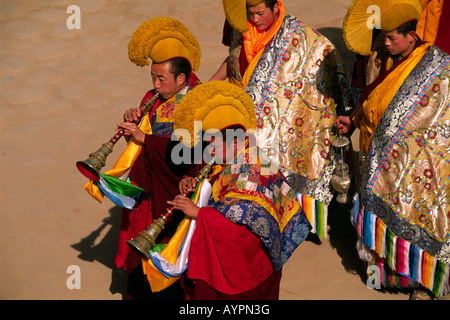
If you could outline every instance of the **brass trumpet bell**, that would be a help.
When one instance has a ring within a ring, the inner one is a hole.
[[[105,166],[107,157],[113,150],[114,145],[111,141],[107,141],[109,142],[103,144],[101,148],[97,151],[89,155],[89,158],[84,161],[79,161],[75,164],[80,172],[89,179],[97,182],[100,178],[99,171]]]
[[[150,258],[149,253],[150,251],[156,243],[156,239],[161,232],[163,230],[168,219],[172,214],[173,207],[166,209],[166,213],[153,222],[148,228],[140,232],[138,236],[134,239],[126,241],[129,246],[144,259],[149,260]],[[213,159],[199,171],[197,175],[197,180],[200,181],[204,179],[207,179],[214,164],[214,159]]]
[[[116,143],[124,134],[124,130],[120,130],[107,142],[103,144],[101,148],[95,152],[91,153],[88,158],[84,161],[80,161],[76,162],[76,166],[80,172],[86,177],[91,180],[96,181],[100,181],[100,173],[101,169],[105,166],[107,157],[113,150],[113,148]],[[159,96],[159,93],[155,93],[155,95],[150,98],[145,102],[143,103],[142,108],[144,115],[148,113],[152,108]]]
[[[148,260],[150,259],[149,252],[153,247],[156,243],[156,239],[163,229],[167,220],[163,215],[150,225],[150,227],[140,232],[138,236],[134,239],[126,241],[129,246],[144,259]]]

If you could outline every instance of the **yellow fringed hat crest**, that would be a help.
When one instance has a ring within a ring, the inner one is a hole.
[[[248,30],[247,23],[247,4],[250,6],[255,6],[264,0],[223,0],[223,7],[226,18],[228,22],[232,28],[240,32],[244,32]]]
[[[130,60],[137,65],[142,67],[150,64],[149,59],[156,63],[161,63],[174,58],[184,58],[189,61],[193,72],[199,71],[201,53],[200,46],[197,40],[187,28],[179,21],[172,18],[164,17],[156,17],[142,24],[133,34],[128,46],[128,52]]]
[[[221,130],[230,126],[239,125],[250,131],[256,129],[256,119],[254,103],[244,89],[236,85],[223,81],[212,81],[197,86],[185,95],[176,109],[174,117],[174,132],[178,137],[182,136],[178,130],[187,130],[190,136],[190,142],[182,141],[186,146],[194,147],[200,140],[200,131],[215,130]],[[195,122],[201,122],[201,128],[196,128]]]
[[[390,31],[394,30],[406,22],[412,20],[419,20],[422,12],[422,0],[354,0],[348,10],[343,25],[343,37],[346,44],[350,50],[362,55],[371,55],[371,50],[373,29],[377,23],[377,18],[381,30],[386,31]]]

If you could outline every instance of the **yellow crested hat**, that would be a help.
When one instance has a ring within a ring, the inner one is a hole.
[[[200,131],[215,130],[221,130],[234,125],[240,125],[248,131],[256,129],[256,119],[254,103],[250,97],[243,88],[225,81],[211,81],[197,86],[185,95],[175,110],[174,121],[174,130],[176,135],[181,136],[181,130],[186,130],[190,136],[190,142],[182,141],[186,146],[194,147],[200,140]],[[201,121],[201,128],[196,127],[195,122]]]
[[[223,7],[226,18],[229,24],[236,30],[240,32],[244,32],[248,30],[247,23],[247,4],[250,6],[256,6],[264,0],[223,0]]]
[[[412,20],[419,20],[422,12],[422,0],[354,0],[347,12],[343,25],[343,37],[346,44],[350,50],[363,55],[371,55],[372,35],[373,29],[378,24],[380,29],[384,31],[391,31],[396,29],[403,24]]]
[[[150,64],[149,59],[156,63],[161,63],[174,58],[183,58],[190,62],[193,73],[199,70],[201,53],[200,46],[197,40],[187,28],[180,22],[172,18],[164,17],[158,17],[147,21],[140,26],[133,34],[128,46],[128,52],[130,60],[137,65],[142,67]]]

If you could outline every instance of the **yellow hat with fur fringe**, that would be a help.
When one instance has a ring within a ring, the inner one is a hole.
[[[348,10],[343,25],[343,37],[347,46],[350,50],[363,55],[371,55],[372,38],[373,28],[377,26],[384,31],[391,31],[396,29],[403,24],[412,20],[419,20],[422,12],[422,0],[354,0]]]
[[[183,136],[179,130],[186,130],[190,136],[190,141],[182,141],[186,146],[194,147],[200,140],[201,131],[214,130],[222,130],[228,127],[236,125],[242,126],[246,131],[256,129],[256,119],[254,103],[244,89],[236,85],[223,81],[212,81],[197,86],[185,95],[176,109],[174,117],[174,128],[175,134],[179,137]],[[201,127],[197,128],[194,123],[201,120]]]
[[[232,28],[240,32],[244,32],[248,30],[247,23],[247,5],[251,6],[255,6],[264,1],[262,0],[223,0],[223,6],[224,12],[228,22]]]
[[[156,17],[142,24],[133,34],[128,46],[128,52],[130,60],[137,65],[142,67],[150,64],[149,59],[155,63],[161,63],[176,58],[183,58],[190,62],[192,71],[195,72],[199,70],[201,53],[200,46],[197,40],[187,28],[179,21],[172,18],[164,17]]]

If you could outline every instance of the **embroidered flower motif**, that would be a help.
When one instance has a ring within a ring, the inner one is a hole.
[[[323,151],[321,152],[320,153],[320,154],[323,159],[328,159],[328,153],[324,151]]]
[[[291,90],[287,88],[284,90],[284,96],[285,98],[290,100],[291,99],[293,94]]]
[[[433,174],[431,170],[429,169],[427,169],[424,171],[424,175],[428,178],[432,178],[433,176]]]
[[[438,84],[434,84],[432,88],[433,92],[438,93],[440,90],[440,85]]]
[[[268,116],[270,114],[271,110],[269,107],[264,107],[264,111]]]
[[[295,123],[296,123],[297,126],[301,127],[302,126],[304,122],[302,118],[297,118]]]
[[[299,43],[299,39],[297,38],[293,38],[292,41],[292,45],[295,47],[297,47]]]
[[[429,130],[427,134],[430,139],[432,139],[436,138],[437,132],[433,130]]]
[[[256,123],[257,127],[261,129],[263,126],[263,122],[261,118],[258,118]]]
[[[282,59],[284,60],[282,61],[286,61],[286,62],[290,60],[291,56],[291,53],[288,51],[286,51]]]
[[[324,142],[323,142],[325,146],[329,146],[330,144],[330,140],[328,139],[324,139]]]
[[[297,145],[292,151],[291,149],[290,155],[295,159],[299,158],[299,157],[301,153],[301,151],[299,147]]]
[[[290,134],[293,134],[294,132],[294,130],[291,126],[288,130],[289,135]]]
[[[450,137],[450,126],[446,124],[442,124],[438,126],[440,134],[447,139],[449,139]]]
[[[325,49],[323,52],[323,56],[326,57],[329,53],[329,49]]]
[[[419,177],[417,177],[413,180],[417,183],[420,183],[422,179]]]
[[[407,190],[403,191],[405,192],[400,192],[400,197],[402,202],[410,204],[412,200],[412,193],[411,191],[407,189]]]
[[[305,82],[310,85],[314,85],[315,81],[315,74],[311,72],[308,72],[305,77]]]
[[[390,170],[390,166],[389,162],[386,161],[383,165],[383,169],[386,171],[389,171]]]
[[[319,58],[316,62],[316,65],[320,67],[322,62],[321,58],[320,60]]]
[[[410,87],[405,85],[404,87],[403,85],[400,89],[403,95],[409,95],[410,91]]]
[[[424,107],[428,106],[429,100],[430,99],[426,96],[425,95],[422,99],[421,98],[420,105]]]
[[[399,155],[399,152],[396,150],[395,149],[392,153],[392,155],[394,159],[398,159]]]

